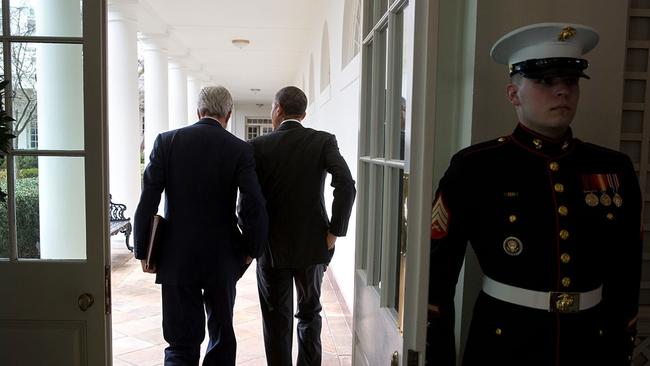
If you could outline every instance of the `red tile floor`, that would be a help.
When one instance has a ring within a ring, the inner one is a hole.
[[[154,283],[153,275],[143,273],[140,269],[140,264],[125,247],[123,237],[120,235],[112,237],[112,282],[113,366],[154,366],[163,364],[163,352],[166,344],[162,336],[161,321],[160,287]],[[262,334],[261,316],[256,286],[255,267],[254,262],[237,285],[237,294],[234,312],[235,333],[238,340],[237,365],[256,366],[266,365]],[[336,286],[332,286],[331,278],[327,272],[322,285],[323,325],[321,338],[323,351],[323,366],[351,366],[351,346],[352,342],[350,316],[337,300]],[[294,361],[297,354],[294,327]],[[207,338],[202,347],[202,354],[207,344]]]

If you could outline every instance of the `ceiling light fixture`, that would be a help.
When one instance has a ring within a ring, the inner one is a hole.
[[[240,49],[242,49],[250,44],[250,41],[246,39],[234,39],[231,41],[234,46]]]

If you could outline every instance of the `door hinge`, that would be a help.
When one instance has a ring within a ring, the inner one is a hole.
[[[105,279],[104,277],[105,283],[104,282],[105,289],[105,314],[111,314],[111,266],[106,264],[105,269]]]
[[[419,352],[409,349],[407,355],[407,366],[417,366],[419,361]]]

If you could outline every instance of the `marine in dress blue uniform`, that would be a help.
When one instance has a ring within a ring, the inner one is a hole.
[[[431,365],[455,365],[454,326],[454,291],[468,242],[472,245],[484,274],[483,288],[477,299],[462,361],[462,365],[629,365],[636,331],[641,261],[641,194],[636,174],[630,159],[622,153],[582,141],[574,137],[569,126],[574,116],[579,92],[578,83],[588,65],[582,55],[595,47],[599,37],[593,29],[581,25],[542,23],[517,29],[498,40],[491,51],[492,58],[509,66],[511,81],[507,88],[508,98],[515,107],[519,121],[512,134],[463,149],[454,156],[438,187],[432,211],[429,305],[429,322],[427,338],[427,362]]]

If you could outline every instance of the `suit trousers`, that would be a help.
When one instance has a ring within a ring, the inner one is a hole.
[[[205,286],[193,285],[184,286],[162,285],[163,331],[164,339],[170,344],[165,350],[165,366],[194,366],[199,364],[200,352],[200,346],[205,337],[205,316],[207,312],[207,326],[209,334],[209,342],[203,362],[203,366],[235,366],[236,342],[233,326],[233,309],[235,297],[235,280],[228,283],[213,283]]]
[[[321,365],[322,353],[320,336],[322,325],[320,313],[322,309],[320,299],[321,287],[325,265],[319,264],[297,269],[289,269],[273,268],[263,261],[258,261],[257,272],[258,289],[263,320],[263,329],[265,348],[268,366],[292,366],[293,310],[293,282],[295,281],[298,311],[294,314],[298,321],[297,329],[298,347],[297,366],[316,366]]]

